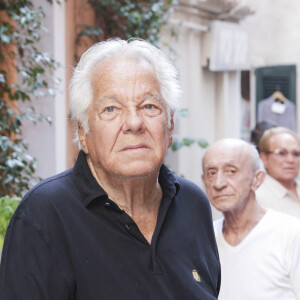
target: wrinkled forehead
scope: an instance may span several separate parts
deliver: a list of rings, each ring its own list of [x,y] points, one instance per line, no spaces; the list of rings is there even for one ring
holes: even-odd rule
[[[236,147],[236,146],[217,145],[216,147],[212,146],[212,147],[208,149],[203,158],[203,169],[212,168],[216,168],[220,169],[229,166],[233,166],[239,168],[246,167],[247,163],[251,160],[249,154],[243,146]]]
[[[117,68],[122,68],[125,66],[132,66],[139,67],[154,71],[154,67],[152,65],[147,59],[147,58],[140,56],[135,56],[131,53],[115,53],[110,56],[106,57],[105,57],[95,65],[93,71],[97,72],[101,71],[99,70],[112,71]]]

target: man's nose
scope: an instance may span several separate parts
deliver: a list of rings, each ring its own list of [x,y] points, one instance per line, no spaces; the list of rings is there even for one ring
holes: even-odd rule
[[[124,113],[124,118],[123,125],[122,129],[123,133],[139,133],[144,131],[144,121],[142,112],[139,111],[135,109],[129,109],[131,110],[126,110]]]
[[[214,187],[218,190],[220,190],[224,188],[227,184],[226,179],[222,173],[217,173],[216,176],[214,183]]]

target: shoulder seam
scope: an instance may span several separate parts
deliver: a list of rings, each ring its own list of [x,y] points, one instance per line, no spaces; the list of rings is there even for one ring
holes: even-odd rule
[[[27,198],[35,191],[44,185],[48,183],[64,177],[70,176],[72,172],[72,169],[69,169],[62,173],[49,178],[44,180],[40,182],[35,186],[31,189],[29,190],[27,196],[26,194],[26,198]]]

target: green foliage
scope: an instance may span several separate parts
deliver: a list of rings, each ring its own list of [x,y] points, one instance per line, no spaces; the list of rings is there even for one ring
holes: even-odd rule
[[[93,26],[89,26],[83,25],[83,30],[78,36],[78,43],[82,36],[87,36],[94,42],[117,36],[121,38],[128,39],[134,37],[139,37],[147,40],[152,43],[157,45],[159,42],[159,33],[162,26],[167,23],[168,17],[172,10],[170,5],[176,3],[176,0],[149,0],[145,1],[135,0],[89,0],[89,2],[95,10],[96,22]]]
[[[0,198],[0,250],[2,249],[5,235],[7,228],[7,227],[14,212],[19,204],[20,198],[18,197],[13,197],[5,196]]]
[[[176,135],[174,135],[173,140],[173,142],[171,148],[173,151],[177,151],[181,148],[185,146],[189,147],[190,146],[195,143],[202,148],[207,148],[208,146],[208,145],[207,141],[201,138],[199,139],[197,139],[193,137],[186,137],[180,138]]]
[[[173,142],[171,148],[171,150],[175,152],[182,148],[182,147],[186,146],[188,147],[194,144],[196,144],[200,147],[203,148],[207,148],[209,145],[207,141],[202,138],[189,137],[185,137],[181,138],[177,135],[174,134],[173,137]],[[176,116],[179,118],[185,118],[190,116],[188,109],[183,109],[179,111]]]
[[[5,13],[9,18],[0,21],[0,124],[0,195],[20,195],[29,188],[31,180],[35,179],[34,172],[36,168],[35,163],[35,159],[28,154],[28,145],[22,138],[22,125],[24,120],[28,119],[35,123],[44,119],[51,124],[49,117],[43,116],[30,105],[32,99],[36,99],[48,95],[55,96],[54,90],[58,80],[52,77],[53,72],[58,66],[57,62],[48,53],[40,51],[37,45],[41,38],[40,33],[46,30],[43,23],[45,17],[45,13],[41,7],[35,7],[32,1],[27,0],[9,1],[7,0],[0,3],[0,13]],[[16,103],[21,102],[28,102],[26,110],[20,112],[20,108]],[[20,80],[13,80],[14,74]]]

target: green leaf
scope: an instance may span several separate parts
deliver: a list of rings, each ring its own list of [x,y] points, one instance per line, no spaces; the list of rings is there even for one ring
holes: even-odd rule
[[[171,148],[173,151],[177,151],[184,146],[184,143],[182,141],[178,140],[174,140],[172,144]]]
[[[199,139],[198,141],[198,145],[202,148],[207,148],[209,145],[207,141],[203,139]]]
[[[196,140],[194,138],[190,137],[184,137],[183,140],[183,142],[185,146],[189,146],[193,144],[193,142],[194,144]]]

